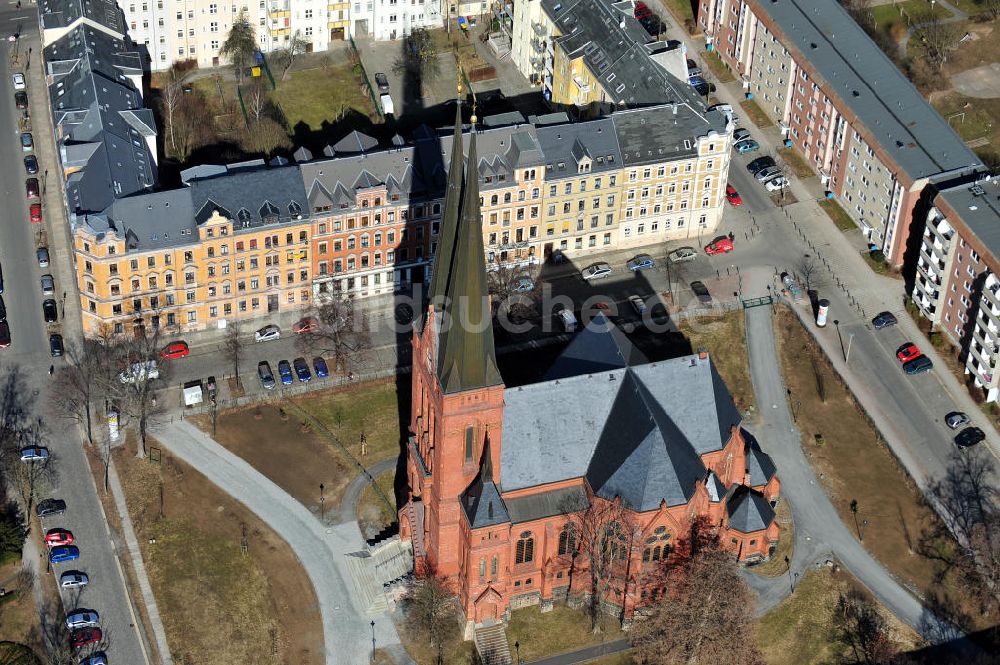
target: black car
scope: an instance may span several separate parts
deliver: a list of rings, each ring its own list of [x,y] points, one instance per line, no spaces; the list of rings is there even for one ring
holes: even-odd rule
[[[28,108],[28,97],[26,92],[22,91],[17,91],[14,96],[16,107],[20,110],[24,110]]]
[[[665,23],[656,15],[649,15],[638,20],[647,33],[654,37],[660,35],[667,27]]]
[[[967,448],[978,444],[985,440],[985,433],[979,428],[974,426],[963,429],[959,434],[955,436],[954,440],[957,446],[961,448]]]
[[[58,318],[56,302],[55,300],[50,298],[43,301],[43,316],[46,323],[53,323],[57,322]]]
[[[49,516],[62,514],[66,511],[67,505],[65,501],[60,499],[46,499],[39,502],[36,508],[36,515],[40,518]]]
[[[9,346],[11,342],[11,338],[9,326],[6,320],[0,322],[0,348],[5,348]]]
[[[375,74],[375,82],[380,94],[388,94],[390,90],[386,75],[380,72]]]
[[[4,301],[1,295],[0,298],[0,321],[6,321],[6,315],[7,315]]]
[[[876,315],[872,320],[873,327],[877,330],[897,324],[897,320],[892,313],[885,311]]]
[[[33,155],[27,155],[23,160],[25,170],[28,175],[33,175],[38,173],[38,165],[37,158]]]
[[[748,164],[746,168],[750,173],[755,175],[766,168],[776,166],[775,160],[769,156],[763,156],[755,159]]]
[[[921,355],[901,365],[903,370],[908,375],[914,375],[924,373],[930,371],[933,367],[932,361],[926,355]]]
[[[61,357],[64,353],[63,337],[58,334],[51,334],[49,337],[50,353],[52,357]]]
[[[690,288],[702,304],[712,304],[713,300],[711,295],[704,283],[700,281],[695,281],[690,284]]]
[[[711,87],[703,78],[696,76],[690,78],[689,82],[699,95],[706,96],[711,92]]]

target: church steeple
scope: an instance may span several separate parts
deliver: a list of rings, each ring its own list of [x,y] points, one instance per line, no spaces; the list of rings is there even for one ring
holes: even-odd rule
[[[488,298],[480,206],[476,136],[474,128],[471,136],[466,173],[463,157],[461,111],[457,110],[451,162],[448,166],[448,182],[430,294],[438,319],[437,377],[444,393],[453,393],[503,384],[496,364],[491,309]]]

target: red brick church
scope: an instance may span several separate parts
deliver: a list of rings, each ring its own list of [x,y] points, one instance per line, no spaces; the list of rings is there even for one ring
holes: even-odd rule
[[[741,417],[726,386],[706,353],[651,363],[602,315],[577,334],[540,382],[506,389],[496,363],[483,247],[475,129],[471,133],[466,157],[459,111],[448,169],[448,183],[426,315],[413,335],[412,410],[407,465],[409,497],[400,511],[401,536],[412,544],[417,571],[431,570],[452,581],[468,620],[476,624],[504,618],[510,609],[532,604],[551,605],[553,600],[591,592],[584,557],[574,556],[579,546],[575,519],[595,501],[625,505],[632,537],[626,539],[617,524],[608,529],[604,546],[623,562],[619,583],[605,591],[603,602],[629,616],[651,596],[644,576],[688,533],[693,520],[702,516],[718,527],[722,541],[741,561],[768,559],[779,537],[773,509],[780,489],[773,462],[741,424]]]

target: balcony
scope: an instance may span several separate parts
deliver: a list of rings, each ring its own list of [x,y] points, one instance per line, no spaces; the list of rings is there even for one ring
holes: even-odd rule
[[[536,38],[531,40],[530,44],[534,52],[539,55],[544,55],[546,52],[546,46],[547,44],[545,40]]]
[[[531,66],[534,71],[539,73],[545,70],[545,57],[533,57],[529,59],[529,61]]]
[[[939,273],[932,268],[922,257],[918,262],[917,266],[919,274],[923,275],[928,280],[937,286],[940,286],[941,282]]]
[[[541,23],[537,22],[532,22],[531,26],[534,33],[537,37],[543,38],[547,37],[548,33],[546,26]]]
[[[578,90],[580,95],[585,95],[589,93],[591,89],[590,83],[585,83],[580,76],[573,76],[573,82],[575,86]]]
[[[949,243],[954,236],[955,230],[948,224],[947,220],[942,217],[935,216],[937,219],[928,220],[925,232],[928,231],[935,237],[944,243]]]

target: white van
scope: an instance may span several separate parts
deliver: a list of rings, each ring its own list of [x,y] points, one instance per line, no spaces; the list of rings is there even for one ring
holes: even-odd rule
[[[556,314],[563,328],[567,332],[575,332],[578,326],[578,322],[573,312],[568,309],[562,309]]]
[[[149,360],[151,361],[133,363],[119,374],[119,380],[123,383],[135,383],[139,381],[157,379],[159,376],[158,367],[155,360]]]

